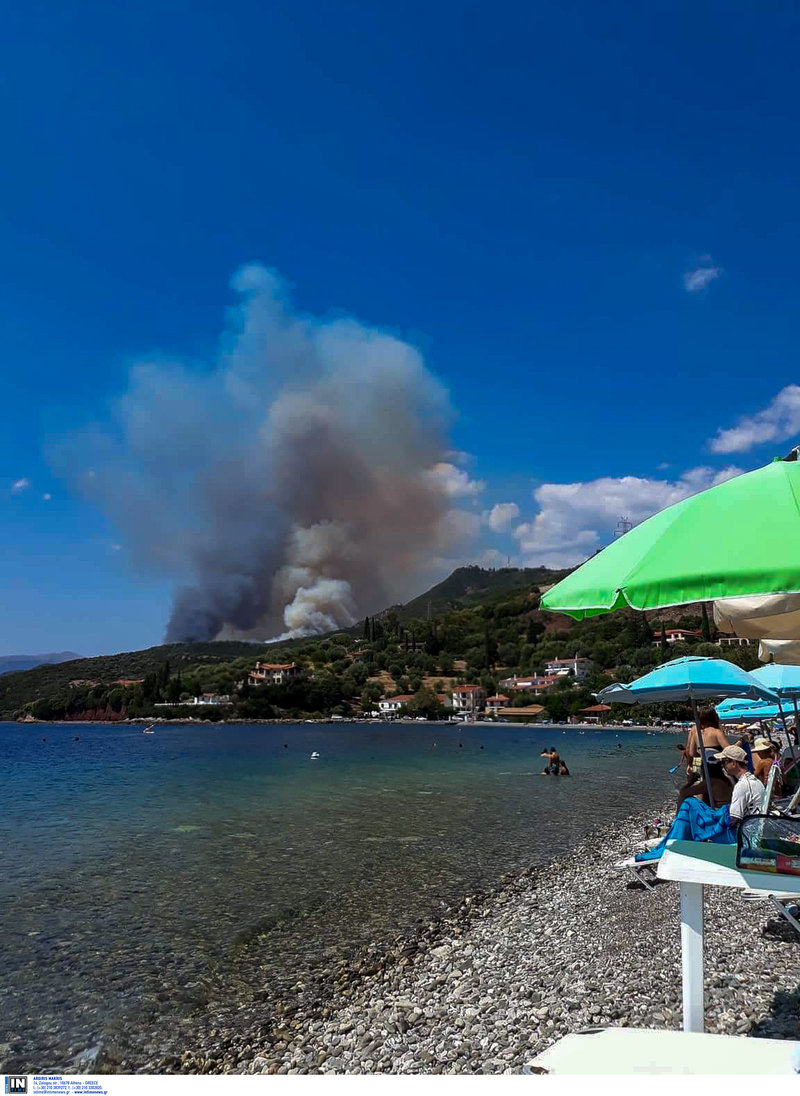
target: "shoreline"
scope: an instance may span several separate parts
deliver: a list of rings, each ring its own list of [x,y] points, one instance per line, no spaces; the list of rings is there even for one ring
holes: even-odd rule
[[[633,849],[655,812],[644,811],[614,826],[594,829],[572,852],[544,865],[504,876],[490,892],[469,895],[438,918],[394,938],[384,949],[374,944],[358,955],[340,959],[318,986],[304,986],[299,1004],[277,1002],[270,1032],[259,1041],[223,1040],[148,1067],[162,1072],[276,1074],[337,1073],[519,1073],[524,1064],[563,1035],[597,1025],[681,1029],[680,935],[677,885],[665,883],[648,892],[612,865]],[[706,899],[706,1031],[800,1040],[800,993],[796,976],[800,937],[762,905],[746,906],[736,891],[708,887]]]
[[[467,723],[462,721],[399,719],[385,720],[345,719],[300,719],[292,718],[270,719],[228,719],[216,720],[193,718],[170,719],[157,717],[147,719],[136,717],[130,719],[118,720],[0,720],[4,725],[26,727],[70,727],[193,726],[219,727],[232,726],[302,726],[306,725],[327,726],[376,726],[437,727],[465,729],[476,728],[506,729],[511,727],[563,731],[601,731],[618,734],[647,732],[653,734],[686,735],[686,728],[640,724],[629,725],[609,724],[568,724],[548,722],[523,722],[482,720]]]
[[[650,892],[613,867],[641,841],[644,825],[658,816],[672,817],[673,800],[659,812],[645,810],[614,825],[593,829],[570,853],[538,866],[503,875],[493,889],[473,894],[389,940],[336,959],[326,971],[293,987],[293,996],[270,1002],[270,1017],[255,1003],[239,1014],[244,1026],[233,1035],[211,1027],[201,1046],[147,1062],[138,1072],[280,1074],[333,1073],[517,1073],[537,1054],[565,1034],[597,1025],[681,1029],[680,927],[678,885],[663,883]],[[706,899],[706,1031],[800,1040],[800,990],[795,973],[800,956],[800,938],[763,905],[746,906],[736,891],[708,887]]]

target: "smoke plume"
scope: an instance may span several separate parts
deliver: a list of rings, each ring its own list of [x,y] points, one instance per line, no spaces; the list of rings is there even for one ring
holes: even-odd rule
[[[217,359],[209,365],[150,359],[131,366],[128,389],[113,405],[109,422],[65,443],[59,455],[84,493],[105,510],[134,567],[174,579],[176,588],[165,640],[171,642],[313,634],[352,624],[360,617],[417,593],[435,558],[459,550],[456,542],[474,530],[469,511],[454,510],[452,484],[459,472],[447,462],[448,397],[412,345],[348,318],[319,319],[294,313],[277,274],[257,264],[240,269],[231,284],[242,300],[232,309]]]

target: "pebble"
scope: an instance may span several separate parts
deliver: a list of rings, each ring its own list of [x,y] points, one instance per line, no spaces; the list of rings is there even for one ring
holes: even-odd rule
[[[678,886],[666,883],[646,892],[613,867],[635,849],[651,812],[590,835],[573,853],[543,868],[506,878],[496,894],[469,896],[439,922],[428,924],[410,962],[407,942],[398,942],[395,962],[388,956],[380,973],[356,979],[326,1002],[327,1016],[299,1021],[305,1031],[314,1027],[316,1043],[336,1048],[335,1058],[309,1046],[270,1046],[270,1062],[280,1062],[279,1072],[430,1074],[519,1074],[526,1063],[562,1035],[598,1025],[680,1028],[682,1021]],[[709,887],[706,896],[706,1030],[800,1040],[800,1011],[795,1007],[800,935],[763,930],[774,922],[768,907],[746,908],[735,891]],[[746,947],[731,950],[731,925],[746,925]],[[262,1056],[253,1058],[253,1073],[264,1060]]]

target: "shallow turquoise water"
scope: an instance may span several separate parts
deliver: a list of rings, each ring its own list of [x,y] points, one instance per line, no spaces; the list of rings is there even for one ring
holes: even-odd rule
[[[321,960],[403,928],[471,889],[491,885],[503,871],[543,861],[574,845],[592,827],[660,802],[674,781],[667,773],[677,754],[672,736],[517,727],[302,725],[293,726],[161,727],[146,737],[138,727],[0,725],[0,741],[6,770],[5,807],[0,819],[3,975],[11,1006],[0,1022],[0,1039],[12,1068],[60,1069],[73,1053],[102,1040],[141,1042],[166,1009],[179,1018],[203,1008],[203,996],[186,990],[197,979],[225,977],[233,966],[240,990],[288,985],[313,953]],[[569,779],[539,778],[541,748],[553,744],[563,753],[573,774]],[[281,917],[282,927],[243,952],[233,945],[269,917]]]

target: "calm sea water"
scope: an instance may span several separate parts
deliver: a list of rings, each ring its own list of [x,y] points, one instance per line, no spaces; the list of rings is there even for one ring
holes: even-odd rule
[[[73,726],[0,725],[5,781],[0,827],[0,937],[4,1007],[0,1012],[0,1061],[17,1070],[65,1070],[74,1055],[100,1043],[131,1063],[150,1050],[152,1029],[179,1031],[184,1046],[212,1000],[289,986],[309,963],[326,962],[360,944],[397,931],[470,890],[491,885],[505,871],[544,861],[572,847],[591,827],[659,803],[675,782],[667,773],[677,756],[671,736],[510,726],[476,727],[341,725],[161,727],[151,736],[136,727]],[[569,779],[541,778],[540,750],[555,744],[573,772]]]

